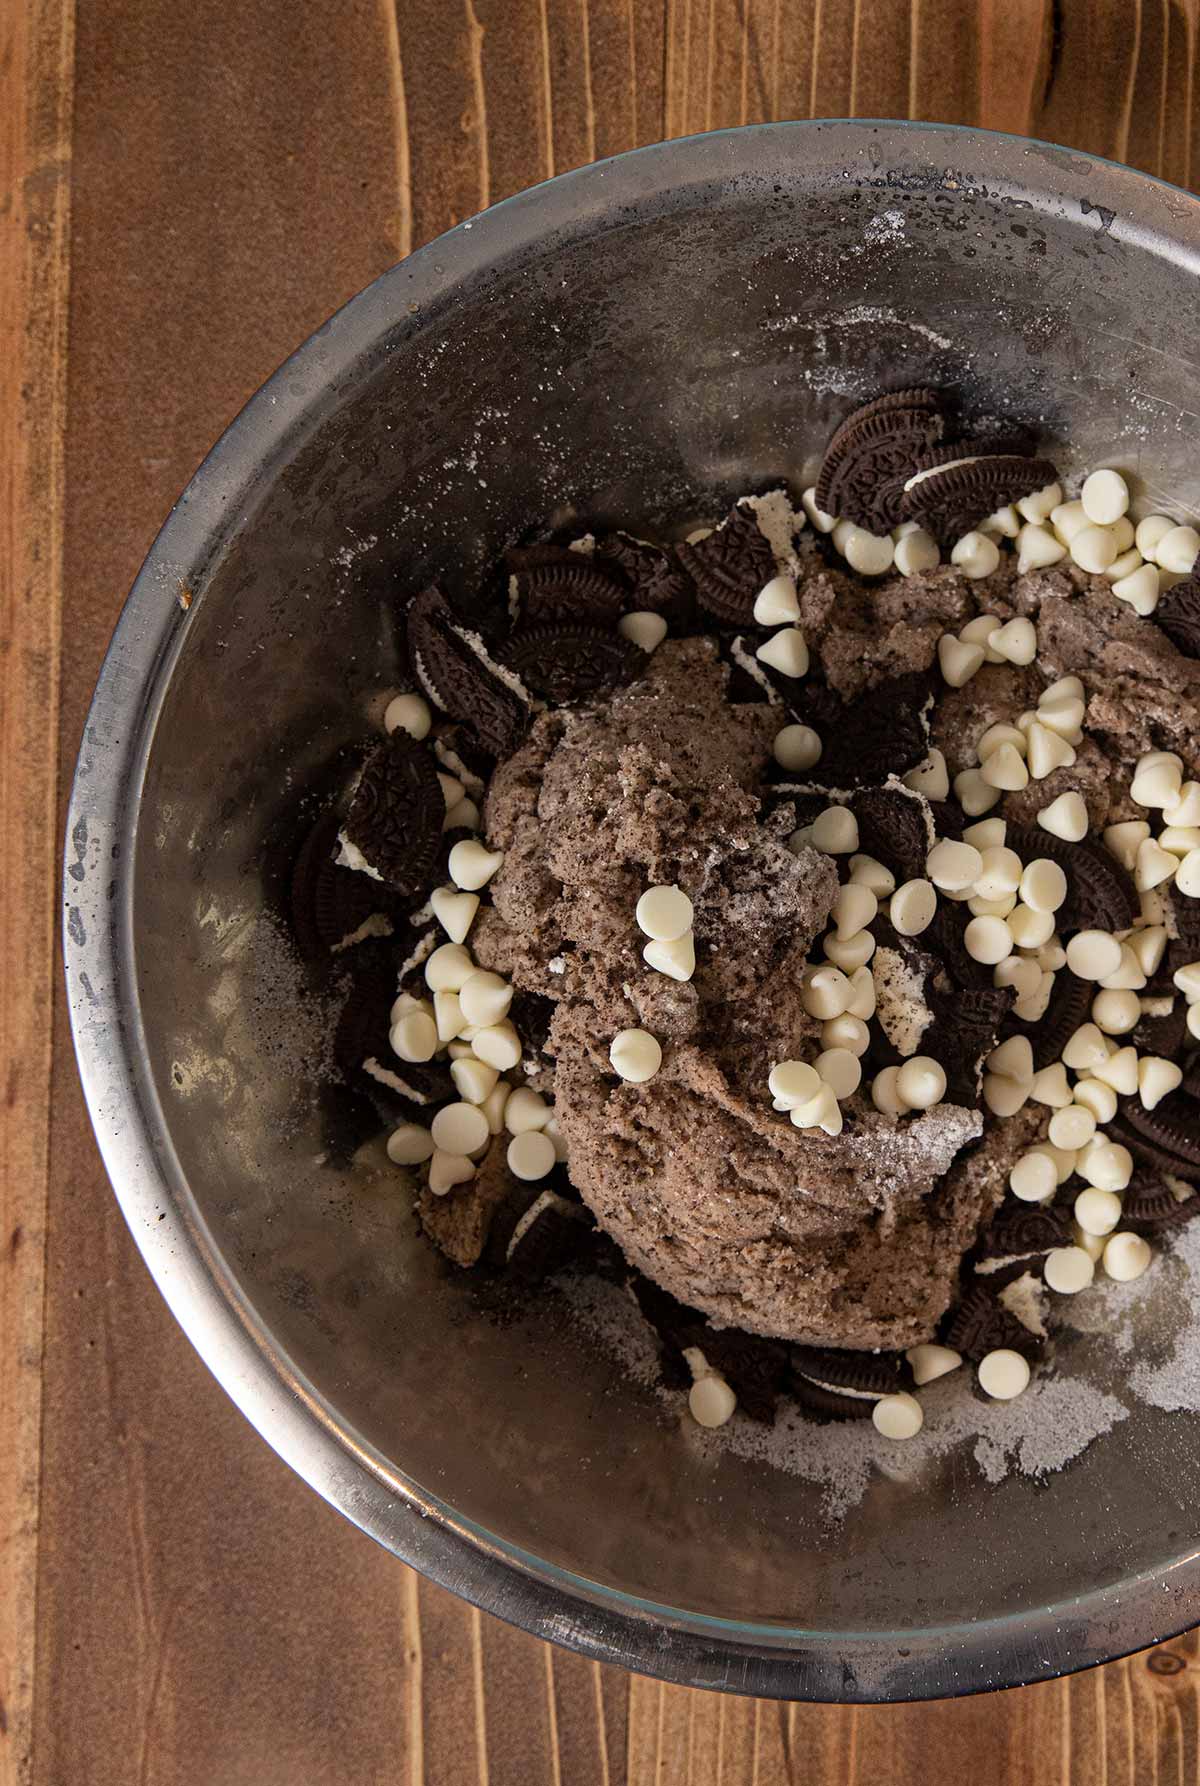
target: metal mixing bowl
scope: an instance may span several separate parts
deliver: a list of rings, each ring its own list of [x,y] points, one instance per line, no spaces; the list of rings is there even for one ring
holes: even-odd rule
[[[558,178],[461,225],[376,281],[288,360],[216,446],[167,521],[132,591],[104,666],[80,751],[67,839],[67,976],[79,1061],[99,1145],[135,1239],[185,1332],[248,1419],[310,1484],[379,1541],[457,1593],[550,1639],[673,1680],[787,1697],[878,1700],[1010,1685],[1113,1657],[1200,1619],[1200,1557],[1191,1491],[1200,1459],[1199,1423],[1142,1406],[1060,1474],[987,1484],[969,1454],[875,1484],[839,1530],[828,1527],[811,1484],[728,1454],[707,1452],[600,1348],[587,1359],[552,1297],[537,1322],[489,1322],[422,1241],[393,1176],[324,1159],[318,1097],[325,1033],[278,925],[283,859],[305,799],[330,783],[330,759],[376,724],[396,661],[388,593],[437,576],[465,582],[515,533],[547,518],[680,520],[775,472],[795,473],[838,416],[878,388],[925,382],[960,387],[975,408],[1040,420],[1062,463],[1144,462],[1163,500],[1190,509],[1200,501],[1195,330],[1200,203],[1141,174],[1042,144],[943,127],[821,122],[748,128],[653,147]],[[1176,1318],[1164,1301],[1146,1331]]]

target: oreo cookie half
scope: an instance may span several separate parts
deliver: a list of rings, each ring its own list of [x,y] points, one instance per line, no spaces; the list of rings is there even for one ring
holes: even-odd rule
[[[415,598],[407,613],[408,648],[414,675],[435,706],[453,718],[471,726],[486,750],[494,757],[504,757],[514,751],[524,732],[527,716],[523,703],[491,673],[462,637],[445,595],[435,586]]]
[[[656,612],[679,625],[691,621],[695,606],[695,593],[690,580],[676,556],[656,546],[623,533],[616,533],[598,538],[595,559],[621,573],[630,591],[626,605],[631,610]]]
[[[341,831],[386,886],[405,896],[425,890],[437,863],[445,807],[433,755],[400,729],[372,751],[364,763]]]
[[[553,550],[556,556],[522,569],[513,568],[517,581],[522,623],[529,626],[563,623],[614,625],[625,603],[626,591],[623,581],[595,563],[593,558],[566,548],[545,548],[546,553]]]
[[[922,1040],[921,1049],[942,1063],[947,1078],[946,1101],[971,1109],[979,1103],[981,1063],[995,1046],[1012,996],[1008,990],[988,986],[938,985],[934,983],[926,987],[926,998],[934,1017]]]
[[[1193,573],[1162,593],[1153,615],[1154,621],[1181,654],[1192,659],[1200,658],[1200,579],[1193,566]]]
[[[951,1315],[943,1333],[943,1343],[977,1364],[988,1352],[999,1348],[1010,1349],[1033,1361],[1040,1356],[1042,1349],[1039,1339],[999,1301],[990,1289],[976,1282],[967,1290],[957,1308]]]
[[[332,810],[319,817],[301,847],[293,869],[289,893],[289,913],[294,933],[303,953],[312,960],[368,937],[390,935],[394,927],[394,903],[384,887],[365,875],[336,864],[340,819]]]
[[[903,520],[915,520],[947,548],[989,514],[1056,481],[1057,469],[1047,460],[1013,454],[986,453],[978,457],[978,444],[965,441],[948,463],[946,457],[956,449],[946,449],[923,460],[912,468],[921,479],[904,490],[899,500]]]
[[[1012,1012],[1004,1025],[1006,1035],[1026,1035],[1031,1044],[1036,1072],[1058,1060],[1071,1036],[1088,1018],[1095,989],[1065,968],[1057,972],[1047,1008],[1041,1019],[1029,1024]]]
[[[646,663],[646,653],[614,631],[577,622],[523,627],[504,646],[504,660],[535,693],[554,704],[565,705],[590,698],[633,679]]]
[[[900,775],[924,761],[929,749],[928,710],[932,685],[927,673],[912,672],[887,680],[849,704],[843,704],[828,689],[791,684],[782,688],[791,714],[797,721],[813,726],[823,741],[820,774],[831,786],[858,787],[886,781],[890,775]]]
[[[845,418],[829,442],[818,475],[815,490],[816,504],[828,514],[847,519],[877,535],[884,535],[902,519],[895,493],[923,457],[943,436],[946,423],[938,393],[922,388],[891,393],[860,407]]]
[[[1143,1158],[1188,1181],[1194,1180],[1200,1173],[1200,1113],[1194,1100],[1178,1091],[1163,1099],[1152,1111],[1145,1110],[1137,1099],[1126,1099],[1110,1132],[1126,1144],[1136,1158]]]
[[[1008,843],[1026,862],[1042,856],[1057,862],[1067,876],[1068,893],[1058,915],[1059,927],[1067,931],[1089,928],[1119,931],[1130,928],[1140,915],[1140,901],[1131,876],[1103,845],[1085,839],[1072,845],[1039,828],[1009,826]]]
[[[1170,1232],[1188,1223],[1200,1214],[1200,1191],[1193,1190],[1189,1196],[1180,1199],[1162,1177],[1147,1172],[1136,1174],[1123,1196],[1121,1227],[1150,1238]]]
[[[891,788],[884,787],[865,790],[855,795],[852,804],[859,828],[860,848],[893,871],[898,882],[923,876],[930,845],[925,805],[919,797]]]
[[[776,574],[775,558],[769,543],[759,527],[753,511],[736,504],[724,524],[696,544],[680,543],[676,548],[677,559],[695,586],[700,606],[717,621],[733,627],[752,627],[754,602],[764,585]]]
[[[877,1402],[884,1396],[911,1386],[911,1375],[904,1360],[897,1354],[882,1353],[872,1354],[803,1346],[791,1346],[792,1393],[799,1404],[808,1411],[839,1419],[869,1418]]]

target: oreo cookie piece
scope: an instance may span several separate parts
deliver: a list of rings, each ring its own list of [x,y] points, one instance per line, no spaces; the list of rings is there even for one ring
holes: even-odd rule
[[[988,515],[1056,481],[1057,470],[1049,460],[1013,454],[978,453],[978,443],[965,442],[960,447],[925,457],[912,470],[926,475],[900,495],[901,520],[915,520],[946,549]]]
[[[777,572],[772,548],[760,529],[753,511],[737,504],[721,526],[696,544],[681,543],[675,548],[678,561],[696,589],[699,605],[720,623],[737,628],[752,627],[754,602],[762,588]]]
[[[535,693],[555,705],[566,705],[585,700],[634,679],[647,662],[644,651],[614,631],[577,622],[523,627],[504,646],[504,660]]]
[[[926,987],[926,999],[934,1018],[921,1040],[921,1052],[929,1054],[942,1065],[948,1082],[944,1100],[971,1109],[979,1103],[981,1063],[996,1045],[1012,995],[1008,989],[935,982]]]
[[[1133,1179],[1123,1195],[1120,1227],[1150,1238],[1165,1234],[1185,1225],[1200,1214],[1200,1191],[1194,1190],[1187,1197],[1179,1198],[1163,1178],[1148,1172],[1139,1172]]]
[[[928,711],[932,687],[930,676],[923,672],[909,672],[884,682],[847,705],[825,688],[780,684],[792,717],[815,728],[823,741],[820,774],[830,785],[852,788],[883,782],[919,765],[929,753]]]
[[[979,1283],[970,1286],[946,1323],[942,1338],[944,1344],[977,1364],[988,1352],[1001,1348],[1014,1350],[1031,1361],[1041,1356],[1042,1347],[1038,1338],[1000,1302],[990,1289]]]
[[[622,574],[629,591],[625,606],[628,610],[659,613],[677,626],[686,626],[694,617],[696,604],[694,587],[676,555],[660,547],[619,532],[598,538],[596,546],[596,560]]]
[[[1110,1133],[1125,1143],[1136,1158],[1145,1158],[1176,1176],[1191,1181],[1200,1173],[1200,1113],[1194,1100],[1177,1090],[1164,1099],[1151,1111],[1145,1110],[1136,1098],[1125,1099]]]
[[[1034,1022],[1027,1022],[1011,1012],[1004,1026],[1005,1035],[1024,1035],[1030,1040],[1036,1072],[1059,1059],[1069,1039],[1082,1024],[1088,1021],[1092,999],[1095,995],[1094,987],[1064,968],[1056,973],[1047,1008],[1042,1017]]]
[[[1130,1040],[1139,1053],[1174,1060],[1183,1047],[1188,1035],[1186,1006],[1181,997],[1176,997],[1170,1013],[1160,1016],[1143,1015],[1132,1033]],[[1184,1089],[1195,1095],[1185,1076]]]
[[[386,886],[401,894],[412,895],[429,887],[437,861],[445,806],[432,753],[400,729],[372,751],[362,767],[341,832]]]
[[[865,790],[855,795],[852,804],[859,830],[860,851],[870,855],[893,871],[898,883],[924,876],[926,859],[930,848],[925,806],[919,797],[904,793],[895,788],[884,787]]]
[[[294,933],[303,953],[312,960],[370,937],[390,935],[394,929],[395,903],[380,884],[362,873],[337,865],[339,818],[333,810],[321,815],[302,845],[293,868],[289,892],[289,913]]]
[[[1071,1243],[1071,1223],[1065,1210],[1053,1206],[1039,1207],[1011,1199],[1003,1203],[981,1235],[976,1248],[974,1268],[977,1275],[987,1277],[990,1286],[996,1288],[1020,1274],[1052,1250]]]
[[[623,581],[595,563],[593,558],[566,548],[541,548],[545,555],[539,563],[513,568],[517,583],[522,625],[533,626],[562,623],[583,623],[604,626],[614,626],[625,604],[626,589]],[[510,566],[516,554],[508,554]]]
[[[526,1284],[537,1282],[572,1263],[584,1252],[593,1226],[590,1214],[582,1204],[566,1199],[552,1188],[541,1189],[513,1227],[505,1248],[505,1269]]]
[[[737,1395],[738,1410],[754,1421],[768,1425],[773,1424],[779,1399],[789,1387],[788,1355],[786,1346],[779,1342],[735,1329],[715,1329],[702,1323],[694,1329],[688,1343],[699,1347],[709,1364],[724,1376]]]
[[[492,757],[504,757],[514,751],[525,730],[527,715],[521,700],[487,669],[480,657],[465,640],[445,595],[434,586],[415,598],[407,612],[408,653],[416,678],[436,708],[471,727]]]
[[[1068,894],[1056,917],[1061,931],[1091,928],[1118,931],[1130,928],[1140,916],[1140,900],[1131,876],[1103,845],[1088,839],[1070,844],[1039,828],[1009,825],[1007,842],[1026,862],[1042,856],[1057,862],[1067,876]]]
[[[862,406],[845,418],[830,440],[816,479],[815,503],[828,514],[851,521],[877,535],[886,534],[903,519],[895,492],[928,451],[942,438],[947,421],[937,392],[921,387],[887,394]]]
[[[794,1345],[790,1349],[793,1397],[805,1410],[838,1419],[869,1418],[877,1402],[887,1394],[911,1387],[911,1373],[901,1355],[889,1353],[865,1353]]]
[[[1200,658],[1200,579],[1194,567],[1192,573],[1161,594],[1153,615],[1155,623],[1182,655],[1192,659]]]

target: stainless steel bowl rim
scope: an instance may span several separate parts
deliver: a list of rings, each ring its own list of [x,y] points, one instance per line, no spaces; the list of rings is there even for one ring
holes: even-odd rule
[[[86,1099],[108,1174],[135,1239],[167,1303],[205,1363],[250,1422],[305,1481],[373,1538],[446,1588],[529,1631],[606,1662],[691,1685],[786,1698],[869,1702],[965,1693],[1034,1681],[1128,1653],[1188,1627],[1200,1616],[1200,1551],[1192,1550],[1144,1574],[1033,1613],[880,1635],[733,1622],[631,1599],[506,1545],[403,1477],[357,1436],[294,1367],[233,1284],[186,1184],[152,1080],[133,981],[132,868],[144,777],[163,697],[189,628],[180,588],[202,601],[207,571],[252,515],[256,498],[307,435],[318,397],[344,382],[399,329],[423,326],[461,283],[536,248],[553,231],[578,231],[621,206],[665,205],[706,184],[769,178],[817,137],[840,150],[852,175],[885,184],[895,166],[947,168],[992,189],[1015,188],[1036,205],[1080,204],[1142,249],[1163,245],[1200,270],[1200,202],[1181,190],[1111,162],[1027,139],[962,128],[862,119],[748,126],[654,145],[559,176],[464,222],[380,276],[298,349],[249,402],[208,455],[167,518],[131,591],[102,668],[76,766],[65,845],[64,946],[70,1018]],[[1139,223],[1150,190],[1170,195],[1171,229]]]

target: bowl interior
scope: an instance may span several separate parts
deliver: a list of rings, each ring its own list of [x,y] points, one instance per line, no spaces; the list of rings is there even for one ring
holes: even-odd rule
[[[1112,1430],[1059,1474],[988,1480],[988,1457],[972,1435],[939,1456],[892,1447],[863,1493],[850,1450],[819,1484],[701,1438],[643,1383],[639,1352],[612,1309],[591,1310],[607,1339],[552,1293],[524,1320],[495,1321],[419,1237],[398,1175],[369,1156],[338,1164],[321,1093],[329,1055],[331,978],[297,964],[281,921],[290,844],[304,811],[343,774],[347,748],[373,732],[398,671],[392,597],[436,575],[464,588],[514,533],[573,517],[668,526],[719,509],[725,496],[782,474],[797,485],[836,418],[877,389],[925,382],[958,388],[974,411],[1036,421],[1065,463],[1115,463],[1145,475],[1159,502],[1192,509],[1200,499],[1200,464],[1190,449],[1196,219],[1180,195],[1057,152],[976,138],[911,139],[849,127],[773,135],[752,153],[644,161],[606,185],[599,170],[502,207],[374,287],[350,353],[344,318],[304,353],[328,358],[327,376],[284,440],[273,439],[202,563],[156,563],[164,603],[177,576],[196,592],[160,663],[132,866],[132,951],[149,1072],[187,1223],[272,1343],[290,1391],[311,1397],[385,1482],[408,1483],[490,1544],[631,1598],[756,1627],[768,1643],[833,1632],[894,1634],[1017,1615],[1159,1568],[1190,1549],[1196,1526],[1184,1497],[1200,1459],[1198,1422],[1133,1400],[1127,1355],[1088,1334],[1063,1346],[1063,1384],[1076,1369],[1120,1410]],[[1182,1267],[1165,1267],[1142,1296],[1135,1346],[1169,1350],[1181,1322]],[[1086,182],[1089,166],[1129,197],[1122,215]],[[238,426],[268,428],[261,402]],[[819,1449],[827,1435],[808,1427],[796,1442]],[[1072,1418],[1066,1393],[1049,1422]]]

